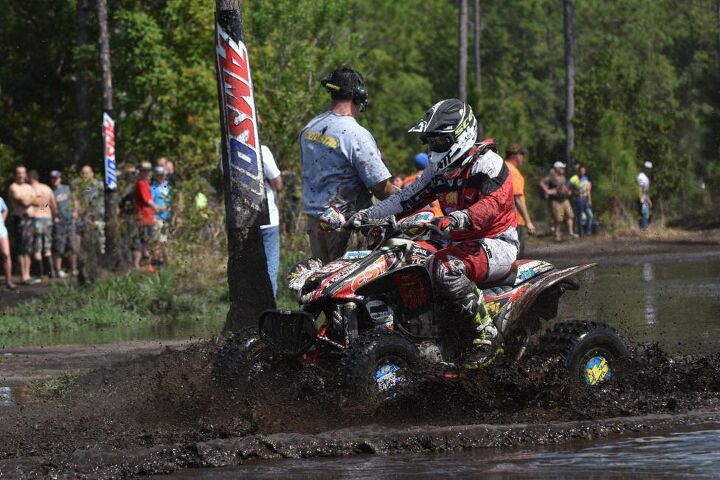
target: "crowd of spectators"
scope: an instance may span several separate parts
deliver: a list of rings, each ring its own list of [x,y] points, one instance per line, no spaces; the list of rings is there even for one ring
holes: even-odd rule
[[[85,242],[99,254],[104,254],[106,246],[105,221],[106,198],[104,184],[96,175],[92,167],[88,165],[81,167],[79,175],[73,176],[66,182],[62,172],[54,170],[47,174],[47,185],[37,170],[29,170],[22,164],[15,167],[15,176],[5,198],[0,197],[0,250],[2,254],[6,288],[13,290],[17,288],[13,280],[13,257],[17,259],[20,282],[25,285],[34,285],[42,282],[44,277],[61,278],[79,275],[79,254]],[[131,241],[133,265],[135,269],[153,271],[157,265],[167,261],[167,244],[172,218],[171,199],[175,176],[173,163],[161,156],[154,167],[150,162],[141,162],[138,169],[131,165],[122,173],[124,182],[130,189],[120,204],[128,224],[123,230]]]

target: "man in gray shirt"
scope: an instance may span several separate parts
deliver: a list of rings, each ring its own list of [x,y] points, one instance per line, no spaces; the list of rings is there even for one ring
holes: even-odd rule
[[[367,94],[362,76],[350,68],[343,67],[335,70],[320,82],[329,92],[333,101],[330,110],[318,115],[309,122],[300,134],[301,162],[303,173],[303,211],[308,217],[308,231],[313,256],[327,262],[339,258],[346,250],[350,235],[350,231],[330,232],[321,229],[318,218],[331,203],[338,201],[347,202],[350,210],[355,211],[371,206],[371,195],[383,200],[397,190],[390,182],[391,175],[382,161],[381,155],[373,136],[356,121],[356,117],[367,108]]]

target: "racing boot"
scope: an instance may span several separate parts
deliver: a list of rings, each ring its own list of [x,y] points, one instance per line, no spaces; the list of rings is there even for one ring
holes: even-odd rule
[[[471,321],[476,334],[472,341],[472,346],[466,353],[463,359],[462,367],[465,369],[476,369],[488,366],[492,363],[501,349],[495,345],[498,332],[491,317],[486,308],[482,291],[478,289],[474,293],[475,298],[474,305],[474,316]]]

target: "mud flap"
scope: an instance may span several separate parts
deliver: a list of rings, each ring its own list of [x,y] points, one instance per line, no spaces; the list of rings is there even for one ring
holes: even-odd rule
[[[275,354],[290,356],[297,356],[305,352],[315,344],[317,333],[314,318],[311,314],[307,312],[280,310],[266,310],[261,316],[259,323],[259,329],[260,335],[268,339],[268,343]]]

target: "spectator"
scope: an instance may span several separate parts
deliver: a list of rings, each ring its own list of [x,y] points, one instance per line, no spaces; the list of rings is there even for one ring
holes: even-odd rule
[[[554,226],[554,231],[557,242],[562,240],[561,228],[562,222],[566,223],[569,237],[574,238],[578,236],[574,231],[574,215],[572,207],[569,200],[570,192],[565,175],[566,164],[557,160],[554,164],[548,175],[540,181],[539,185],[541,189],[549,199]]]
[[[269,214],[269,224],[261,226],[269,278],[270,278],[274,296],[277,292],[277,280],[279,268],[280,244],[279,219],[279,212],[275,200],[275,192],[282,190],[282,177],[280,171],[277,166],[272,153],[267,146],[261,145],[261,151],[265,180],[265,189],[267,197],[268,210]]]
[[[414,156],[414,164],[416,169],[415,173],[406,177],[403,181],[401,188],[404,188],[415,182],[422,174],[427,167],[428,163],[428,156],[426,153],[422,152]],[[430,205],[435,216],[440,217],[444,215],[438,201],[434,200]]]
[[[575,206],[575,212],[577,223],[577,233],[581,236],[588,236],[592,234],[592,229],[594,216],[592,210],[592,184],[589,180],[585,166],[580,166],[577,171],[578,172],[569,179],[570,185],[573,190]]]
[[[156,248],[154,258],[162,263],[167,263],[167,248],[166,248],[170,226],[171,211],[170,207],[171,201],[171,188],[167,181],[164,167],[160,166],[155,166],[155,178],[151,186],[153,203],[160,208],[155,214],[155,223],[153,228],[154,236],[153,244]]]
[[[105,223],[104,218],[105,214],[104,189],[102,181],[96,178],[92,166],[86,165],[81,168],[81,177],[77,185],[73,190],[79,193],[79,218],[76,224],[76,247],[78,251],[81,249],[82,239],[92,228],[97,235],[97,238],[100,254],[104,254],[105,250]]]
[[[15,170],[15,181],[10,185],[8,197],[11,211],[14,221],[14,232],[15,252],[18,257],[18,262],[20,266],[21,282],[27,285],[33,285],[39,283],[40,279],[30,277],[30,257],[34,244],[34,227],[32,218],[35,200],[35,192],[28,182],[26,166],[18,165]]]
[[[60,278],[64,278],[68,275],[62,270],[62,261],[64,256],[69,253],[71,270],[74,276],[78,274],[77,263],[76,235],[75,224],[78,218],[77,201],[73,196],[69,186],[62,184],[62,177],[61,172],[54,170],[50,174],[51,182],[57,207],[58,215],[55,220],[53,236],[53,249],[55,265],[55,272]]]
[[[165,174],[165,179],[171,187],[174,187],[176,180],[174,170],[174,166],[173,162],[168,159],[164,156],[160,156],[156,161],[156,167],[159,166],[164,168]]]
[[[398,190],[390,181],[391,175],[382,161],[380,152],[372,135],[356,121],[356,117],[366,109],[368,96],[362,76],[350,68],[338,68],[320,82],[330,93],[332,101],[330,109],[314,118],[305,126],[300,135],[301,164],[303,173],[303,211],[308,217],[308,230],[312,255],[326,262],[340,257],[345,251],[350,238],[350,231],[328,232],[320,229],[319,216],[333,202],[347,202],[349,210],[356,211],[371,206],[371,193],[382,200]]]
[[[8,214],[8,208],[4,200],[0,196],[0,252],[3,256],[3,264],[5,276],[5,286],[10,290],[15,290],[16,287],[11,278],[12,272],[12,262],[11,258],[8,231],[5,224]]]
[[[47,185],[39,182],[39,174],[35,169],[29,172],[30,185],[34,189],[36,197],[35,206],[33,210],[34,230],[34,244],[33,253],[34,259],[37,263],[40,277],[44,276],[45,264],[47,265],[49,277],[55,277],[53,261],[52,260],[52,229],[54,217],[57,217],[57,207],[54,194],[51,188]]]
[[[645,161],[643,167],[644,167],[643,171],[639,173],[636,180],[639,187],[639,195],[640,217],[639,225],[641,230],[645,231],[648,229],[650,221],[652,204],[649,193],[650,185],[650,175],[653,165],[651,161]]]
[[[152,190],[149,182],[152,175],[152,165],[148,162],[142,162],[139,177],[135,185],[134,196],[135,209],[137,214],[138,231],[133,243],[133,263],[136,270],[141,270],[141,261],[143,257],[148,258],[147,270],[153,272],[152,262],[152,249],[150,243],[153,237],[153,227],[155,223],[155,213],[161,210],[153,201]]]
[[[174,164],[171,160],[167,160],[166,163],[165,169],[166,173],[166,179],[170,186],[173,187],[175,186],[177,178],[175,173],[174,170]]]
[[[505,162],[512,178],[513,196],[516,213],[517,231],[520,244],[518,250],[518,259],[524,258],[524,251],[527,234],[535,235],[535,228],[531,220],[526,204],[524,191],[525,181],[520,169],[524,161],[525,152],[518,143],[514,143],[507,146]]]

